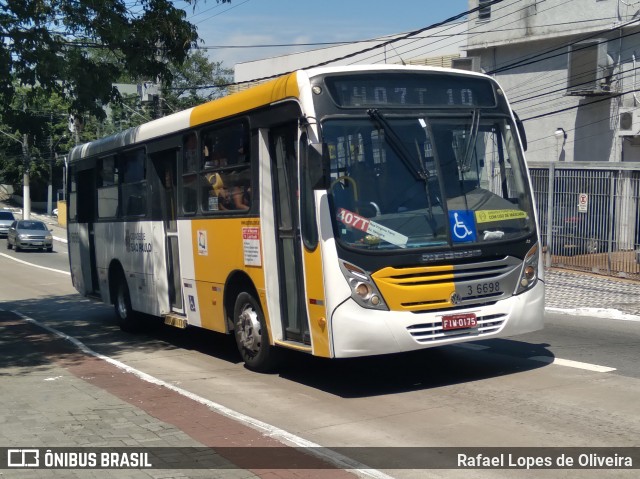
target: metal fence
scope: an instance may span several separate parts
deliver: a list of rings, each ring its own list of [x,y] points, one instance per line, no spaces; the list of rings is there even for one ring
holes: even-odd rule
[[[546,266],[554,266],[640,280],[640,167],[623,164],[574,162],[570,163],[533,163],[528,164],[536,199]]]

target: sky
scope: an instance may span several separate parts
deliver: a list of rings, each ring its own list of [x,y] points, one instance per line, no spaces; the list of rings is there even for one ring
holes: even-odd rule
[[[179,1],[175,2],[176,7],[184,8],[187,13],[187,20],[196,25],[199,35],[203,41],[199,46],[214,47],[207,50],[211,61],[222,61],[224,67],[231,68],[238,63],[323,47],[323,45],[309,46],[298,45],[306,43],[341,42],[364,40],[381,36],[420,29],[466,11],[468,7],[468,0],[322,0],[316,1],[302,0],[232,0],[231,4],[219,4],[214,0],[198,0],[195,12],[191,6]],[[286,47],[259,47],[259,45],[271,45],[298,44]],[[253,48],[216,48],[226,46],[248,46]]]

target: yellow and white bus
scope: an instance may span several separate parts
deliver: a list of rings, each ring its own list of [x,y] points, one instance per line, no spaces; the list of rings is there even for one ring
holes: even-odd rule
[[[290,348],[323,357],[343,358],[401,352],[466,341],[514,335],[540,329],[543,323],[544,285],[536,214],[524,153],[524,132],[495,79],[476,73],[445,69],[385,65],[317,68],[297,71],[260,85],[74,148],[70,154],[68,185],[68,224],[70,265],[74,285],[80,293],[113,305],[122,329],[136,329],[141,313],[164,318],[165,323],[180,327],[195,326],[234,335],[246,366],[258,371],[272,368],[281,348]]]

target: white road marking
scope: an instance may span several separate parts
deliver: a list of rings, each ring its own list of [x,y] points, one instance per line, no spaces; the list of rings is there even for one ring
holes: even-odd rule
[[[0,253],[0,257],[4,257],[11,260],[27,265],[46,270],[56,272],[63,274],[70,275],[70,272],[56,269],[43,266],[31,263],[21,260],[9,255],[3,254],[5,253]]]
[[[530,360],[563,366],[586,370],[596,372],[608,372],[615,371],[616,368],[598,365],[576,361],[553,357],[541,356],[529,357]]]
[[[268,436],[276,438],[286,444],[304,448],[310,448],[309,452],[329,462],[342,469],[346,469],[363,476],[379,479],[392,479],[392,477],[378,470],[369,468],[365,465],[347,457],[277,427],[238,412],[220,404],[209,400],[131,367],[119,361],[94,351],[77,339],[44,324],[17,311],[12,311],[19,317],[70,342],[85,353],[105,361],[124,371],[134,375],[147,382],[167,388],[179,394],[206,406],[223,415],[259,431]]]

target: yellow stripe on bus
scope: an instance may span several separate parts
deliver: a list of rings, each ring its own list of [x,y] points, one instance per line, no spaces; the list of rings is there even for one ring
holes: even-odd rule
[[[296,74],[292,73],[260,85],[248,90],[242,91],[235,94],[194,107],[191,114],[190,122],[191,126],[195,126],[248,111],[288,98],[295,98],[299,97],[299,91]]]
[[[455,290],[453,266],[444,265],[442,266],[433,266],[401,268],[386,267],[371,275],[374,280],[389,308],[393,311],[425,311],[452,306],[451,298]]]

